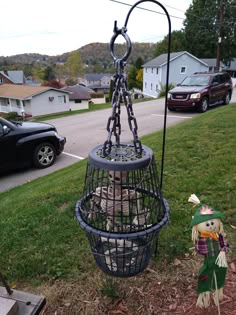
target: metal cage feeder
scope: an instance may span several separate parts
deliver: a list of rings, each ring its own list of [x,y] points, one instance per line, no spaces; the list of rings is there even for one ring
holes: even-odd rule
[[[116,68],[114,79],[112,101],[112,114],[107,125],[108,137],[104,144],[97,146],[89,153],[83,195],[76,205],[76,218],[80,225],[85,231],[94,257],[98,267],[107,274],[118,277],[128,277],[136,275],[143,271],[148,265],[151,258],[162,227],[168,223],[170,210],[168,203],[162,196],[161,190],[163,167],[162,162],[161,177],[160,181],[153,151],[148,147],[141,144],[137,134],[138,126],[133,112],[131,96],[127,88],[127,83],[124,71],[125,62],[130,54],[131,50],[131,43],[126,31],[126,27],[118,29],[115,21],[114,34],[110,43],[110,49]],[[134,138],[133,143],[120,143],[121,130],[120,119],[120,102],[123,102],[127,110],[129,126]],[[114,55],[114,42],[118,35],[122,35],[125,39],[127,44],[127,51],[121,60]],[[117,141],[114,145],[111,140],[113,135]],[[135,6],[133,6],[128,15],[129,16]],[[137,2],[138,4],[146,0]]]

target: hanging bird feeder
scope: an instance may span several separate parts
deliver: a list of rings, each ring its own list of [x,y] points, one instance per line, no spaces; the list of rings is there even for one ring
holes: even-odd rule
[[[148,265],[158,238],[161,228],[169,222],[169,206],[167,201],[163,198],[161,190],[163,173],[166,120],[166,105],[165,110],[161,172],[161,178],[159,175],[153,152],[149,147],[142,145],[137,133],[138,125],[133,111],[131,95],[127,88],[127,81],[124,69],[132,47],[130,39],[127,34],[127,25],[129,16],[133,9],[144,0],[139,2],[131,8],[128,14],[125,25],[122,29],[118,29],[115,21],[114,33],[110,42],[110,49],[115,67],[115,73],[113,83],[112,106],[112,115],[108,118],[107,127],[108,136],[104,143],[95,147],[89,154],[83,195],[76,205],[76,218],[81,226],[86,232],[97,266],[107,274],[119,277],[128,277],[136,275],[144,270]],[[128,124],[133,137],[132,143],[125,143],[120,141],[121,129],[120,115],[121,109],[121,102],[127,110]],[[114,42],[119,35],[123,36],[127,45],[127,51],[121,59],[117,58],[114,52]],[[156,1],[151,1],[160,5],[169,16],[164,7]],[[168,53],[168,67],[169,65],[169,51]],[[168,74],[167,76],[167,87],[168,85]]]

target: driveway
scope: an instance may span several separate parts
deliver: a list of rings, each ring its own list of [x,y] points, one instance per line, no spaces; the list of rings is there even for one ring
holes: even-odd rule
[[[2,192],[35,179],[41,177],[79,161],[87,157],[90,151],[98,144],[103,144],[107,137],[107,121],[111,114],[111,108],[99,111],[87,113],[51,120],[46,122],[53,124],[57,129],[59,134],[66,136],[67,140],[64,151],[58,158],[54,165],[46,169],[41,170],[35,169],[27,169],[0,176],[0,192]],[[133,105],[134,114],[137,120],[138,126],[138,133],[139,137],[155,132],[159,130],[163,129],[164,117],[164,99],[157,99],[146,102],[138,103]],[[167,127],[191,118],[199,114],[192,112],[177,112],[171,113],[167,112]],[[121,142],[132,141],[132,134],[128,126],[126,109],[123,105],[121,108]],[[232,102],[236,102],[236,94],[234,88],[234,92]]]

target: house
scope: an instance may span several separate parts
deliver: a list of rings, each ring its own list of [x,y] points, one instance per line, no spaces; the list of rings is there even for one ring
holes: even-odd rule
[[[20,115],[24,114],[28,116],[38,116],[50,114],[54,113],[65,112],[70,110],[69,101],[69,92],[62,90],[49,87],[39,86],[18,85],[14,84],[4,84],[0,86],[0,112],[16,112]]]
[[[40,82],[33,78],[35,77],[32,76],[28,76],[27,78],[26,76],[25,83],[27,85],[39,86],[42,84]]]
[[[208,64],[200,59],[191,54],[186,51],[176,52],[170,53],[169,76],[169,82],[175,85],[181,82],[186,76],[191,74],[195,72],[205,72],[209,70]],[[167,54],[163,54],[149,61],[143,65],[143,94],[149,96],[154,97],[158,97],[162,88],[166,85],[167,62]]]
[[[69,100],[70,108],[71,110],[75,110],[88,109],[89,107],[89,101],[91,100],[91,96],[90,93],[94,93],[94,91],[81,85],[77,84],[77,85],[65,87],[62,90],[69,92]]]
[[[201,60],[205,63],[207,64],[208,68],[208,70],[206,71],[211,72],[215,72],[217,71],[216,62],[217,64],[217,60],[216,58],[212,58],[202,59],[201,57],[200,61]],[[219,71],[222,71],[223,67],[224,69],[224,65],[221,61],[220,64]]]
[[[236,85],[236,58],[234,58],[224,69],[224,71],[228,72],[232,78],[233,84],[235,87]]]
[[[26,77],[25,76],[23,71],[21,70],[3,70],[5,71],[0,71],[0,85],[3,84],[20,84],[33,85],[37,85],[37,86],[41,85],[41,83],[35,80],[32,76]]]
[[[14,81],[7,75],[5,71],[0,71],[0,85],[5,84],[14,84]]]
[[[0,85],[3,84],[24,84],[26,83],[26,79],[22,70],[3,70],[5,71],[0,71]]]
[[[112,80],[113,76],[112,74],[103,74],[92,73],[88,74],[85,74],[84,78],[79,80],[81,81],[80,82],[84,83],[86,86],[94,90],[95,92],[100,93],[108,94],[109,93],[111,78]]]

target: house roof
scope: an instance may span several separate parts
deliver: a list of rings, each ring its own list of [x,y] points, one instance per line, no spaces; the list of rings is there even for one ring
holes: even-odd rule
[[[6,78],[13,83],[14,83],[13,79],[10,78],[4,71],[0,71],[0,74]]]
[[[109,77],[110,78],[114,76],[111,74],[104,74],[92,73],[88,73],[90,74],[85,74],[85,79],[88,81],[99,81],[103,78],[105,77]]]
[[[70,92],[69,97],[70,100],[87,100],[91,99],[91,97],[90,93],[96,93],[93,90],[80,85],[77,85],[73,86],[69,86],[62,89],[69,92]]]
[[[12,81],[13,83],[18,84],[23,84],[25,83],[25,79],[24,72],[21,70],[8,70],[4,71],[1,71],[2,76],[3,75]]]
[[[0,97],[8,98],[23,99],[27,99],[31,98],[36,95],[43,93],[49,90],[55,90],[63,93],[69,93],[66,91],[49,87],[39,86],[18,85],[13,84],[2,84],[4,85],[0,85]]]
[[[161,67],[167,63],[167,53],[165,54],[163,54],[149,61],[142,66],[144,67]],[[170,53],[170,62],[184,54],[187,54],[196,60],[197,60],[207,66],[207,64],[200,59],[199,59],[186,51],[182,51],[180,52],[174,52]]]
[[[9,77],[13,80],[15,84],[23,84],[25,83],[25,79],[24,72],[21,70],[16,70],[14,71],[10,70],[10,71],[8,70],[7,72]]]
[[[218,60],[215,58],[202,58],[199,60],[201,60],[205,63],[210,67],[214,67],[216,66],[216,62]],[[221,61],[220,64],[221,67],[224,66],[224,65]]]

